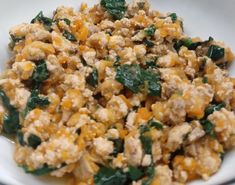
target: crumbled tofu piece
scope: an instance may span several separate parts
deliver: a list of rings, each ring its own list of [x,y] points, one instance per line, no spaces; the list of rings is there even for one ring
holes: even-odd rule
[[[157,167],[155,169],[157,173],[156,174],[154,177],[153,181],[152,182],[153,184],[157,183],[156,184],[164,185],[162,184],[167,185],[171,185],[173,184],[172,179],[173,174],[170,168],[166,165],[157,165]]]
[[[19,77],[23,80],[28,80],[32,75],[36,65],[33,62],[29,61],[24,61],[20,62],[15,62],[12,67],[12,70],[19,75]]]
[[[184,123],[180,125],[178,125],[172,128],[169,132],[169,134],[166,146],[167,146],[167,147],[170,151],[174,151],[183,143],[184,137],[191,131],[191,127],[188,123]]]
[[[101,156],[105,158],[106,157],[113,152],[114,149],[113,142],[108,140],[104,138],[99,137],[99,138],[94,139],[94,142],[93,142],[95,149],[96,153]]]
[[[235,117],[234,112],[229,111],[224,108],[223,107],[220,111],[216,111],[212,114],[208,116],[208,119],[215,125],[215,129],[214,129],[216,133],[219,137],[218,138],[220,142],[225,143],[229,138],[235,134]]]
[[[124,150],[124,154],[127,159],[128,163],[131,165],[135,166],[139,166],[141,164],[143,156],[143,151],[140,139],[137,137],[130,136],[130,137],[125,138]]]

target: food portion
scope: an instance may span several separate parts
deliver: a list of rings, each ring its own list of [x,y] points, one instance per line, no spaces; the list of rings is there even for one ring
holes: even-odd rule
[[[218,171],[222,163],[224,154],[235,146],[235,78],[229,77],[227,69],[235,57],[230,49],[221,42],[216,41],[211,37],[205,40],[187,37],[183,29],[183,20],[175,13],[161,13],[151,9],[148,0],[135,0],[129,4],[122,0],[101,0],[100,4],[95,5],[91,8],[87,7],[86,2],[82,4],[79,10],[62,6],[56,9],[52,18],[47,17],[41,12],[29,23],[23,23],[10,29],[12,57],[8,63],[8,67],[0,77],[0,126],[2,133],[16,137],[16,146],[14,158],[18,166],[22,167],[25,172],[39,176],[49,174],[60,178],[70,173],[72,179],[71,183],[76,185],[183,185],[190,181],[202,178],[206,180]]]

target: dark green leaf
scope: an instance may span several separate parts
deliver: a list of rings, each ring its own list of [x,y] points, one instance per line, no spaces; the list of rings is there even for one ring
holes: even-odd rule
[[[149,37],[154,36],[156,29],[157,28],[153,25],[151,25],[151,26],[145,29],[144,32],[145,30],[145,35],[147,36],[151,36]]]
[[[152,120],[149,120],[147,124],[151,127],[153,127],[157,129],[163,129],[163,127],[161,123],[154,121],[154,119],[150,119]]]
[[[169,15],[171,18],[173,23],[177,21],[178,17],[176,13],[173,13]]]
[[[86,81],[90,86],[95,87],[98,85],[98,77],[99,79],[98,74],[98,70],[95,68],[94,68],[92,73],[90,73],[90,74],[86,79]]]
[[[33,90],[30,97],[29,97],[26,107],[24,111],[24,115],[26,116],[30,111],[38,107],[43,107],[48,106],[50,102],[49,101],[47,97],[42,97],[39,95],[39,91],[37,90]]]
[[[139,8],[140,9],[142,9],[140,10],[144,9],[145,3],[146,2],[139,2],[137,3]]]
[[[110,139],[110,141],[112,141],[114,145],[114,150],[111,155],[113,155],[115,157],[119,154],[117,153],[122,153],[124,150],[124,141],[121,139]]]
[[[17,140],[21,146],[27,145],[26,144],[24,141],[24,134],[20,131],[18,131],[16,136],[17,138]]]
[[[146,179],[142,181],[142,185],[150,185],[153,179],[155,174],[155,170],[154,166],[149,166],[147,169],[146,176],[148,177]]]
[[[42,176],[47,174],[58,169],[59,168],[54,168],[47,166],[49,165],[44,165],[44,166],[38,169],[34,170],[29,170],[27,166],[22,166],[25,172],[28,173],[38,176]]]
[[[136,181],[140,179],[142,176],[143,178],[144,172],[140,169],[142,168],[132,167],[134,166],[129,166],[129,172],[128,170],[131,179],[132,181]]]
[[[67,31],[64,31],[63,36],[70,41],[75,42],[77,41],[76,37],[71,33]]]
[[[213,104],[209,106],[205,109],[205,115],[206,117],[211,114],[215,111],[218,111],[225,107],[227,105],[225,103],[222,103],[218,104]]]
[[[144,134],[140,136],[140,139],[144,150],[145,154],[152,154],[152,140],[149,136],[145,136]]]
[[[25,37],[17,37],[11,34],[10,36],[11,38],[11,42],[9,46],[13,48],[16,44],[17,43],[25,39]]]
[[[115,67],[121,66],[120,65],[120,60],[121,60],[120,56],[117,56],[115,61],[113,65]]]
[[[76,130],[76,134],[79,135],[81,134],[81,128],[79,128]]]
[[[223,50],[225,49],[221,47],[216,45],[211,45],[208,50],[207,55],[208,57],[215,61],[216,61],[224,57],[225,50]]]
[[[146,132],[150,131],[150,128],[146,125],[141,125],[140,128],[140,133],[141,135],[145,133]]]
[[[204,82],[202,83],[208,83],[208,77],[206,76],[204,76],[202,81]]]
[[[213,123],[208,120],[201,120],[201,125],[202,125],[204,130],[206,134],[210,135],[212,138],[216,138],[216,135],[214,131],[214,127]]]
[[[223,161],[225,156],[225,153],[223,152],[221,152],[220,155],[221,160]]]
[[[117,69],[116,80],[122,84],[130,90],[135,93],[138,93],[140,91],[140,87],[143,83],[142,79],[141,68],[140,69],[139,65],[130,65],[124,64],[126,65],[119,66]]]
[[[150,59],[147,60],[149,61],[146,61],[145,66],[147,68],[156,68],[157,66],[157,61],[159,57],[154,57]]]
[[[42,61],[38,61],[37,64],[37,65],[32,75],[32,83],[33,89],[38,89],[43,81],[47,80],[49,77],[49,71],[47,70],[47,66],[45,61],[43,59]]]
[[[43,24],[46,30],[47,29],[49,31],[51,31],[51,28],[53,21],[52,19],[44,16],[42,11],[40,12],[39,13],[31,22],[31,23],[35,23],[38,22]]]
[[[3,131],[7,134],[14,134],[18,131],[17,130],[21,128],[19,117],[19,113],[15,107],[10,104],[10,100],[9,99],[3,90],[0,89],[0,97],[2,101],[3,106],[7,109],[8,113],[9,114],[4,115],[3,124]]]
[[[135,93],[138,93],[140,90],[141,86],[147,85],[148,95],[153,96],[159,96],[161,92],[161,85],[159,81],[159,75],[153,73],[153,72],[142,69],[141,69],[139,65],[123,65],[117,68],[116,80],[121,83],[130,90]]]
[[[184,46],[188,48],[190,50],[196,50],[198,46],[199,46],[210,43],[213,39],[212,37],[209,37],[209,39],[205,41],[201,42],[193,42],[191,38],[185,38],[178,41],[174,44],[174,47],[177,52],[179,51],[182,46]]]
[[[41,143],[42,142],[40,137],[37,136],[33,134],[30,134],[29,138],[28,136],[28,145],[33,148],[36,149]]]
[[[154,47],[154,43],[150,40],[146,38],[143,40],[143,43],[149,48],[150,48]]]
[[[116,20],[121,19],[124,17],[125,12],[127,8],[126,9],[126,4],[125,0],[101,0],[101,3],[100,3],[103,8],[107,10],[106,11],[112,16],[112,18]]]
[[[70,26],[71,22],[69,19],[65,18],[63,19],[62,19],[66,24]]]
[[[160,77],[160,76],[150,71],[144,70],[142,68],[141,72],[142,70],[142,77],[143,81],[145,81],[147,85],[147,88],[148,92],[147,92],[149,96],[160,96],[161,94],[161,85],[159,81]]]
[[[114,169],[106,167],[101,167],[97,174],[94,177],[94,181],[95,185],[126,185],[127,180],[127,174],[123,173],[120,169]]]

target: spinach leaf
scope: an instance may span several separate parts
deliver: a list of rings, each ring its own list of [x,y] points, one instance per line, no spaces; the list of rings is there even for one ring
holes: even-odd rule
[[[169,15],[171,18],[173,23],[177,21],[178,17],[176,13],[173,13]]]
[[[138,2],[137,4],[139,9],[141,10],[144,9],[145,3],[146,2]]]
[[[128,179],[127,180],[127,175],[124,173],[119,169],[114,169],[106,167],[101,167],[97,174],[94,177],[94,181],[95,185],[125,185]]]
[[[38,15],[31,21],[31,23],[35,23],[38,22],[43,24],[46,30],[51,31],[52,29],[51,27],[53,23],[53,20],[50,18],[44,16],[42,11],[40,11]]]
[[[147,91],[149,92],[147,92],[149,96],[160,96],[161,94],[161,85],[159,81],[160,80],[160,76],[150,71],[144,70],[142,68],[141,72],[142,70],[142,77],[145,82],[146,82],[147,86]]]
[[[154,166],[151,166],[147,168],[147,170],[146,175],[147,177],[144,181],[143,179],[142,185],[150,185],[153,179],[155,174],[155,170]]]
[[[126,65],[119,66],[117,69],[116,80],[122,84],[130,90],[135,93],[138,93],[140,91],[140,87],[143,83],[142,80],[142,76],[141,69],[139,65],[130,65],[124,64]]]
[[[213,38],[211,37],[209,37],[209,39],[205,41],[201,42],[193,42],[191,38],[185,38],[178,41],[174,44],[174,47],[177,52],[179,51],[182,46],[184,46],[188,48],[190,50],[196,50],[198,46],[199,46],[210,43],[212,40],[213,42]]]
[[[150,26],[144,30],[146,36],[151,36],[149,37],[154,36],[156,29],[155,25],[152,25]]]
[[[101,0],[101,3],[100,3],[103,8],[106,9],[107,12],[111,15],[113,19],[118,20],[123,18],[126,10],[127,8],[126,9],[126,4],[125,0]]]
[[[3,122],[3,131],[7,134],[14,134],[18,131],[17,130],[21,128],[19,116],[19,112],[18,111],[15,107],[10,104],[10,100],[9,99],[5,93],[1,88],[0,90],[0,97],[2,101],[3,106],[7,109],[8,113],[9,114],[4,115]]]
[[[59,168],[49,167],[49,166],[45,164],[44,166],[40,168],[35,170],[31,170],[26,166],[22,166],[25,172],[28,173],[38,176],[42,176],[47,174],[58,169]]]
[[[48,105],[49,105],[50,102],[49,101],[47,97],[42,97],[39,95],[39,91],[37,90],[33,90],[30,97],[29,97],[26,107],[24,111],[24,115],[26,116],[30,111],[38,107],[44,107]]]
[[[155,173],[155,170],[153,166],[147,167],[148,168],[138,167],[140,168],[129,166],[128,168],[128,172],[124,172],[120,169],[114,169],[106,167],[101,167],[97,174],[94,177],[94,181],[95,185],[127,185],[131,184],[132,181],[136,181],[146,176],[146,178],[144,179],[142,184],[145,185],[150,185]]]
[[[140,168],[135,167],[131,166],[130,165],[128,169],[129,175],[132,181],[134,181],[138,180],[145,175],[144,174],[144,173],[142,169]]]
[[[17,37],[11,34],[10,36],[11,38],[11,43],[8,45],[12,48],[14,48],[14,47],[16,44],[17,43],[25,39],[25,37]]]
[[[142,145],[142,146],[144,150],[145,154],[152,154],[152,141],[151,137],[145,134],[146,132],[150,131],[149,127],[145,125],[142,125],[140,128],[140,138]]]
[[[158,57],[154,57],[152,58],[147,61],[146,62],[145,67],[148,68],[156,68],[157,67],[157,63]]]
[[[64,31],[63,35],[66,39],[70,41],[75,42],[77,41],[76,37],[71,33],[67,31]]]
[[[134,93],[138,93],[140,90],[141,86],[147,85],[147,90],[148,95],[153,96],[159,96],[161,92],[161,85],[159,81],[160,80],[159,75],[153,73],[153,72],[142,69],[141,69],[139,65],[125,65],[127,64],[120,66],[117,69],[116,80],[121,83],[130,90]]]
[[[151,127],[153,127],[157,129],[163,129],[163,125],[160,123],[156,121],[153,120],[155,119],[150,119],[152,120],[149,120],[147,124]]]
[[[210,135],[212,138],[216,138],[216,135],[214,131],[214,126],[212,122],[206,119],[207,120],[201,120],[200,122],[203,127],[204,130],[206,134]]]
[[[18,131],[16,136],[17,140],[21,146],[27,145],[26,144],[24,141],[24,134],[20,131]]]
[[[59,20],[63,20],[66,24],[70,26],[71,25],[71,21],[69,19],[65,18]]]
[[[206,76],[204,76],[202,82],[204,83],[208,83],[208,77]]]
[[[149,48],[150,48],[154,47],[154,43],[150,40],[146,38],[143,40],[143,43]]]
[[[219,46],[215,45],[211,45],[208,50],[207,55],[208,57],[215,61],[216,61],[224,57],[225,53],[225,49]]]
[[[33,73],[31,79],[32,77],[32,83],[33,89],[38,89],[43,81],[47,80],[49,77],[49,72],[47,68],[46,62],[43,60],[36,62],[38,63]]]
[[[120,66],[120,62],[121,58],[120,56],[117,56],[115,61],[113,65],[115,67],[116,67]]]
[[[41,143],[42,142],[40,137],[37,136],[33,134],[30,134],[29,138],[28,136],[28,145],[33,148],[36,149]]]
[[[209,106],[205,109],[205,115],[206,117],[211,114],[215,111],[218,111],[225,107],[227,105],[225,103],[222,103],[218,104],[213,104]]]
[[[94,68],[92,73],[90,73],[88,77],[87,76],[86,81],[90,86],[95,87],[98,85],[98,77],[99,79],[98,74],[98,70],[95,68]]]
[[[145,136],[143,133],[140,137],[141,142],[144,150],[145,154],[152,154],[152,140],[150,136]]]
[[[115,157],[119,154],[117,153],[122,153],[124,150],[124,143],[123,139],[119,139],[121,138],[117,139],[110,139],[110,142],[111,140],[114,144],[114,150],[111,155],[113,155]]]

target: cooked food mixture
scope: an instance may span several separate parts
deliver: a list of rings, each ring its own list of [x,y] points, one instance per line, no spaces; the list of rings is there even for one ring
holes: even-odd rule
[[[205,40],[198,38],[190,38],[183,32],[183,20],[174,13],[162,13],[149,9],[150,5],[147,0],[135,0],[129,4],[122,0],[101,0],[100,4],[88,8],[84,2],[78,10],[62,6],[56,9],[52,18],[48,18],[41,12],[29,23],[24,23],[10,29],[12,57],[8,64],[8,68],[0,77],[0,127],[3,134],[16,137],[16,147],[14,155],[14,161],[27,172],[39,176],[49,174],[53,176],[60,177],[70,174],[74,185],[183,185],[192,180],[202,178],[206,180],[218,171],[222,163],[225,152],[235,146],[235,78],[229,77],[227,69],[235,57],[230,49],[221,42],[217,42],[211,37]]]

